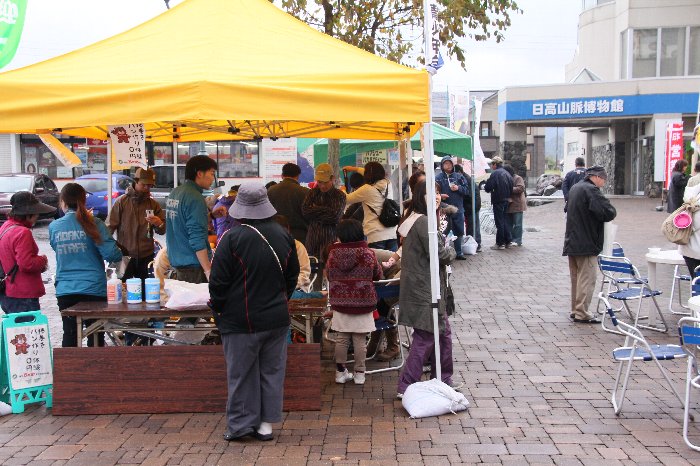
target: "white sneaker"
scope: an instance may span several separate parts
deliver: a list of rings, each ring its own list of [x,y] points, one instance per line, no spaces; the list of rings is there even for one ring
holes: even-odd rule
[[[404,394],[402,393],[397,393],[396,398],[400,400],[403,398]]]
[[[353,374],[349,373],[347,369],[346,369],[342,372],[336,371],[335,382],[339,384],[343,384],[353,379]]]
[[[365,373],[363,372],[356,372],[354,375],[354,383],[359,385],[363,385],[365,382]]]

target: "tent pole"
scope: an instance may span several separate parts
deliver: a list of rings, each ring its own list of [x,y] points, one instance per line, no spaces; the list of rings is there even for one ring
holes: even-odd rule
[[[424,145],[423,149],[424,161],[428,162],[426,169],[427,206],[430,266],[431,280],[431,303],[433,318],[433,326],[435,353],[435,371],[437,380],[442,380],[439,338],[439,314],[440,286],[438,252],[438,230],[436,210],[433,203],[436,197],[435,179],[432,126],[432,76],[429,72],[429,93],[428,97],[429,103],[429,121],[424,124]],[[432,25],[431,0],[423,0],[425,55],[425,62],[428,66],[432,60],[432,31]]]
[[[107,215],[108,219],[112,209],[112,199],[113,183],[112,176],[113,168],[112,164],[113,144],[110,137],[109,142],[107,148],[108,152],[107,161],[107,173],[108,177],[107,182],[107,197],[108,195],[107,204]]]

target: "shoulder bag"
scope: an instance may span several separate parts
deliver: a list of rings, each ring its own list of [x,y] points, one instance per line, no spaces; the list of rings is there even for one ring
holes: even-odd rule
[[[690,242],[690,239],[695,230],[692,220],[692,214],[700,208],[695,198],[688,203],[684,203],[666,218],[662,224],[661,230],[667,240],[675,244],[686,245]]]
[[[388,184],[384,194],[379,189],[375,188],[384,199],[381,211],[379,215],[368,203],[367,206],[378,218],[381,224],[387,227],[393,227],[398,225],[401,219],[401,212],[398,203],[394,200],[388,198]]]

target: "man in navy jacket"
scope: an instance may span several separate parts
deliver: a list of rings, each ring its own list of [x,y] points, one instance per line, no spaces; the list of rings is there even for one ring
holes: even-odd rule
[[[457,253],[457,260],[465,260],[461,247],[462,239],[464,235],[465,218],[464,217],[464,199],[468,194],[468,185],[465,177],[461,174],[454,171],[454,166],[450,156],[445,156],[441,162],[441,171],[436,177],[436,181],[440,186],[442,201],[459,209],[458,212],[448,216],[448,230],[453,232],[455,239],[454,246]]]
[[[492,171],[485,185],[485,191],[491,193],[491,200],[497,232],[496,237],[496,244],[490,248],[496,250],[502,250],[508,248],[512,240],[511,229],[508,218],[507,211],[509,201],[513,188],[513,179],[509,173],[503,168],[503,159],[499,156],[492,157]]]

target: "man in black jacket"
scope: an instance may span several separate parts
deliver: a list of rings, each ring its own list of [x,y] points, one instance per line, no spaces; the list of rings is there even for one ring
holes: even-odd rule
[[[227,367],[228,391],[227,414],[227,428],[223,438],[228,441],[250,436],[262,440],[272,440],[271,423],[281,422],[289,318],[287,301],[295,289],[299,272],[299,265],[294,240],[288,232],[271,218],[277,213],[268,199],[265,188],[259,183],[249,182],[241,185],[236,198],[228,213],[242,224],[226,232],[219,242],[212,265],[209,285],[210,303],[217,326],[220,330]]]
[[[301,169],[297,164],[291,163],[285,163],[282,168],[282,181],[268,189],[268,195],[270,202],[278,213],[285,216],[289,223],[291,232],[294,238],[302,243],[305,243],[308,227],[308,223],[302,213],[302,206],[309,189],[300,185],[298,180],[301,173]]]
[[[503,159],[499,156],[492,157],[492,172],[484,187],[485,191],[491,193],[491,200],[497,232],[496,237],[496,244],[490,248],[496,250],[500,250],[507,249],[512,241],[511,228],[507,213],[509,201],[513,188],[513,179],[509,173],[503,168]]]
[[[575,160],[575,169],[567,173],[562,183],[562,192],[565,200],[564,205],[564,212],[567,212],[567,206],[569,195],[570,189],[577,183],[581,181],[585,178],[585,160],[581,157],[577,157]]]
[[[563,255],[568,256],[571,282],[571,312],[570,316],[576,323],[600,323],[588,309],[592,298],[595,287],[597,270],[597,256],[602,251],[604,239],[604,223],[611,221],[616,217],[616,210],[599,189],[606,184],[607,174],[602,166],[594,166],[587,169],[585,180],[576,184],[570,190]]]

